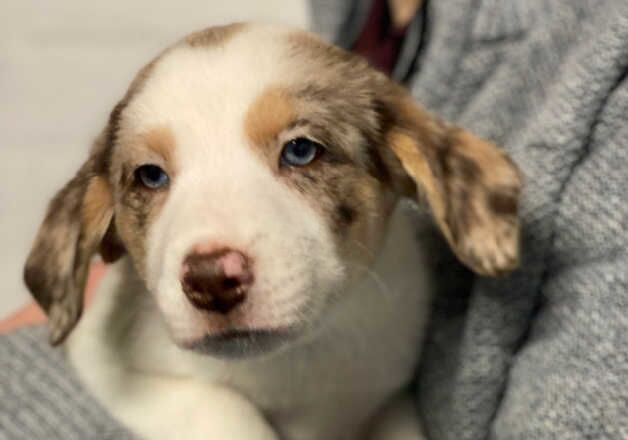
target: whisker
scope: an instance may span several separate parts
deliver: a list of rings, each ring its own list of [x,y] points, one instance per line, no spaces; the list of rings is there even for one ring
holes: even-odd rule
[[[377,272],[366,265],[354,262],[349,262],[349,264],[353,266],[362,271],[375,282],[378,291],[386,296],[391,296],[392,290],[387,284],[381,276]]]
[[[355,243],[357,246],[361,248],[369,259],[373,259],[375,257],[375,253],[365,244],[361,241],[355,238],[351,238],[351,241]]]

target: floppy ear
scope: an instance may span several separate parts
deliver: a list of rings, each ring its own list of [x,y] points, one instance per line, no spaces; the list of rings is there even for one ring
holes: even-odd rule
[[[480,138],[461,128],[447,124],[419,107],[405,91],[397,86],[392,86],[383,103],[386,118],[384,155],[398,190],[405,196],[424,198],[428,203],[436,222],[458,258],[477,273],[494,276],[514,269],[518,262],[519,235],[518,204],[521,182],[518,169],[502,150],[493,144]]]
[[[39,230],[24,269],[24,281],[36,300],[48,315],[50,330],[50,342],[54,345],[61,343],[77,322],[82,312],[83,302],[83,293],[91,258],[98,250],[101,245],[104,260],[113,260],[121,255],[119,244],[114,238],[115,233],[111,229],[113,214],[112,194],[106,173],[107,135],[106,130],[96,141],[88,159],[73,178],[57,193],[50,203],[44,220]],[[103,242],[106,234],[109,238]]]

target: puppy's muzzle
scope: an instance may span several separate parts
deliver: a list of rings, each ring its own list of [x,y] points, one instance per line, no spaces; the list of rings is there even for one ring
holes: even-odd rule
[[[182,289],[191,303],[199,309],[226,314],[232,310],[246,299],[247,293],[254,279],[249,258],[241,252],[226,248],[215,250],[209,252],[198,246],[184,259],[181,278]]]

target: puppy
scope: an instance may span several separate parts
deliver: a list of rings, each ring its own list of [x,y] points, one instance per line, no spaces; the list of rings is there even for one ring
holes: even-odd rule
[[[52,344],[61,344],[80,320],[84,285],[91,257],[98,253],[112,265],[90,308],[65,345],[69,359],[86,386],[117,419],[141,437],[156,439],[362,439],[374,432],[391,439],[393,430],[419,436],[418,420],[408,402],[391,403],[410,381],[417,362],[433,284],[429,250],[416,236],[417,223],[399,201],[404,198],[428,207],[435,223],[459,259],[479,274],[497,275],[517,265],[519,173],[514,165],[497,147],[439,119],[417,106],[407,92],[359,58],[302,31],[265,25],[235,24],[197,32],[167,49],[139,72],[95,143],[86,162],[51,203],[25,267],[25,282],[49,317]]]

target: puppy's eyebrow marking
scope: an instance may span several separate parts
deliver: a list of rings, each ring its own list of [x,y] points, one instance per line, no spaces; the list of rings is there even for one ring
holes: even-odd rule
[[[171,129],[165,126],[159,126],[146,131],[142,136],[143,144],[149,149],[162,157],[164,161],[172,166],[174,165],[174,151],[176,144],[174,135]]]
[[[244,121],[244,127],[247,138],[249,139],[253,146],[262,147],[269,145],[280,133],[291,125],[296,118],[295,106],[292,98],[287,91],[280,88],[272,87],[267,89],[258,96],[247,111]]]

